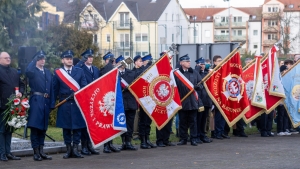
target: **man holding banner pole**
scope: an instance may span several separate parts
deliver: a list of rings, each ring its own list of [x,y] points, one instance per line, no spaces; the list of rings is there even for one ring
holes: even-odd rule
[[[141,143],[140,148],[145,149],[147,149],[156,148],[157,146],[151,143],[149,139],[150,132],[151,128],[151,122],[152,122],[150,118],[143,109],[144,108],[140,107],[139,118],[140,118],[139,125],[139,134],[141,141]],[[143,72],[144,72],[145,68],[143,65],[142,58],[140,55],[136,55],[138,56],[135,56],[133,60],[134,60],[135,67],[132,69],[135,73],[136,77],[140,76]]]
[[[122,146],[118,149],[123,150],[137,150],[137,148],[133,146],[131,142],[133,133],[133,127],[136,111],[138,107],[137,103],[134,97],[127,88],[129,84],[133,82],[135,78],[135,73],[132,71],[124,67],[123,64],[121,67],[121,62],[125,59],[121,54],[115,61],[120,73],[119,74],[119,75],[121,79],[121,86],[123,90],[122,94],[123,96],[123,103],[125,112],[127,132],[126,132],[121,135],[122,141]]]
[[[63,129],[63,133],[64,143],[66,144],[67,152],[62,158],[67,159],[72,156],[76,158],[84,158],[78,151],[78,146],[80,142],[81,136],[81,130],[86,127],[86,125],[79,109],[74,100],[74,97],[71,97],[74,93],[79,90],[83,87],[87,85],[87,82],[84,73],[82,69],[77,67],[73,67],[73,61],[74,53],[70,50],[66,50],[68,51],[63,52],[61,56],[61,62],[63,63],[63,67],[55,70],[53,78],[54,98],[58,98],[56,97],[59,96],[59,101],[67,100],[58,107],[56,125],[58,127]]]
[[[86,51],[81,54],[82,58],[75,66],[76,67],[82,68],[83,70],[88,84],[100,77],[100,72],[98,68],[92,65],[93,61],[94,51],[91,49],[87,49]],[[94,154],[98,155],[100,153],[93,148],[93,147],[87,131],[87,128],[83,128],[81,132],[81,145],[82,145],[81,149],[81,153],[84,155],[89,155]]]

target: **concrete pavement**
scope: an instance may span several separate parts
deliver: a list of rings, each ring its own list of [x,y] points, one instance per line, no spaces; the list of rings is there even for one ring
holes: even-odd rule
[[[215,169],[272,169],[300,169],[300,148],[299,144],[300,134],[290,136],[260,137],[260,135],[252,135],[247,138],[232,137],[231,139],[221,140],[216,140],[212,143],[205,144],[201,144],[195,147],[190,145],[159,148],[144,150],[140,149],[134,152],[126,151],[119,153],[104,154],[101,150],[101,154],[96,156],[88,156],[82,159],[62,159],[63,154],[52,154],[53,160],[37,162],[33,161],[32,156],[24,157],[19,161],[0,162],[0,168],[7,169],[25,168],[36,169],[52,168],[55,169],[107,169],[189,169],[200,169],[204,168]]]

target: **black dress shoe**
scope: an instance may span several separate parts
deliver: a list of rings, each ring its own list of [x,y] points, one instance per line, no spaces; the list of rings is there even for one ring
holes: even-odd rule
[[[176,145],[186,145],[187,144],[187,140],[180,140],[180,142]]]
[[[219,136],[215,136],[215,139],[223,140],[223,137]]]
[[[206,138],[204,138],[200,140],[204,143],[210,143],[211,142],[210,139],[205,137]]]
[[[196,141],[195,140],[191,140],[191,145],[193,146],[197,146],[198,145]]]
[[[170,142],[164,143],[164,145],[169,146],[177,146],[175,144],[169,141]]]
[[[270,137],[274,137],[274,135],[270,133],[268,133],[266,134]]]
[[[21,160],[21,158],[19,157],[14,156],[13,154],[9,153],[10,154],[6,154],[6,157],[10,160]]]
[[[5,154],[1,154],[0,157],[0,161],[8,161],[8,160]]]
[[[270,137],[266,134],[261,134],[261,137]]]
[[[161,142],[158,142],[156,143],[158,147],[166,147],[166,145]]]
[[[229,139],[231,138],[227,135],[223,134],[221,136],[224,138]]]
[[[240,137],[248,137],[248,134],[247,136],[244,132],[238,135]]]
[[[203,143],[200,138],[196,138],[195,140],[197,144],[202,144]]]

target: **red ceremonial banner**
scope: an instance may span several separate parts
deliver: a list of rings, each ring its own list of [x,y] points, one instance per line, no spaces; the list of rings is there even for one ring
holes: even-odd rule
[[[269,87],[270,83],[269,80],[271,79],[268,74],[269,65],[269,61],[268,57],[264,57],[262,61],[262,66],[263,80],[265,91],[265,95],[267,104],[267,108],[266,113],[268,114],[276,108],[284,99],[285,98],[274,96],[269,94]]]
[[[74,97],[79,108],[80,109],[86,123],[89,135],[94,147],[97,147],[109,141],[125,132],[126,132],[126,126],[124,130],[114,129],[114,116],[116,111],[116,108],[120,110],[122,108],[117,108],[118,104],[123,108],[123,102],[118,102],[119,97],[118,96],[117,85],[120,85],[118,79],[118,69],[116,68],[101,77],[91,83],[79,91],[75,93]],[[124,119],[125,115],[124,112],[120,114],[120,118]]]
[[[225,119],[227,123],[230,127],[234,125],[238,120],[240,120],[249,109],[249,103],[245,89],[245,84],[242,78],[241,79],[242,73],[242,67],[240,59],[240,55],[238,51],[234,54],[226,58],[221,62],[219,67],[215,69],[213,73],[209,74],[211,76],[204,81],[204,85],[210,97]]]
[[[147,114],[153,121],[159,130],[163,128],[176,113],[176,112],[182,108],[180,98],[175,81],[173,73],[168,56],[166,54],[157,61],[157,62],[150,67],[138,78],[128,87],[130,91],[134,96],[143,109]]]
[[[251,103],[251,97],[249,96],[253,95],[251,93],[253,92],[255,84],[254,79],[255,65],[255,61],[244,70],[243,71],[242,77],[246,85],[245,84],[247,96],[249,103]],[[264,112],[264,109],[254,106],[250,104],[250,110],[247,112],[246,113],[243,118],[244,120],[247,124],[259,116]]]

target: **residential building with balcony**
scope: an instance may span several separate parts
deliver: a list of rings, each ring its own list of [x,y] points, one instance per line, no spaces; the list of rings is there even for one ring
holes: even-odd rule
[[[234,42],[241,42],[245,41],[247,43],[241,48],[241,53],[248,51],[254,52],[258,54],[261,52],[261,13],[261,7],[241,8],[229,7],[231,8],[190,8],[184,9],[187,15],[190,17],[191,25],[195,25],[194,27],[195,31],[190,31],[190,34],[195,35],[190,37],[190,43],[211,43]],[[194,40],[195,41],[191,40],[194,36]],[[194,20],[195,15],[197,19]]]

